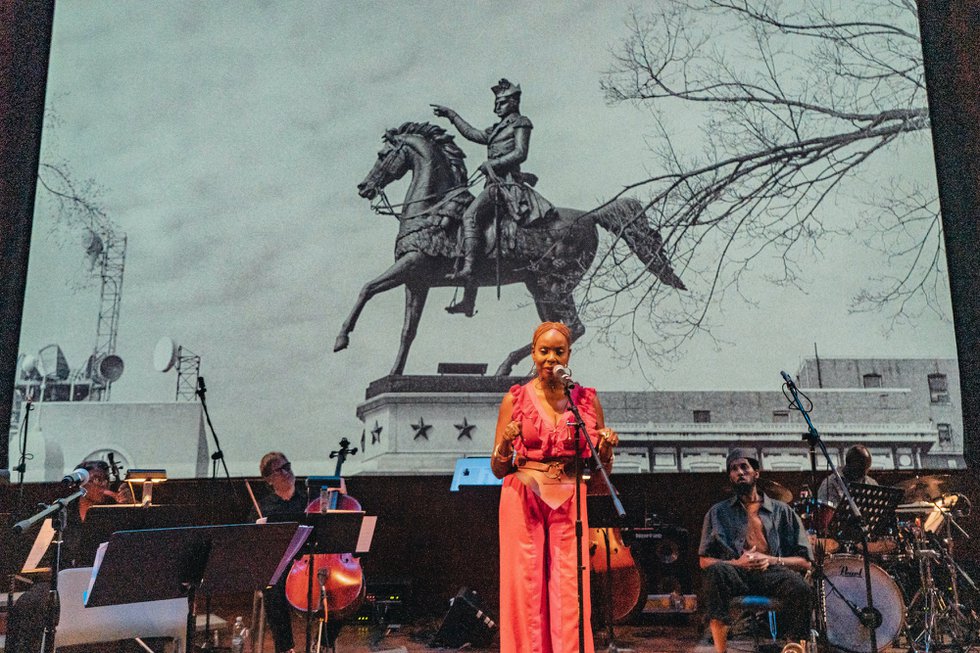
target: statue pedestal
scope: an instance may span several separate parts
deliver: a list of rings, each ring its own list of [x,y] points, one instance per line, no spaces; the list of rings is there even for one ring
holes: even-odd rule
[[[488,456],[492,450],[499,406],[504,395],[512,385],[525,382],[527,378],[466,375],[388,376],[374,381],[366,388],[365,401],[357,406],[357,416],[364,424],[364,449],[346,463],[351,474],[439,474],[452,475],[457,458],[468,456]]]

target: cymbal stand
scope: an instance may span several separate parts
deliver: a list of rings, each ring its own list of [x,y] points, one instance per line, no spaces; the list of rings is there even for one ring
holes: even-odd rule
[[[913,555],[919,561],[920,588],[913,597],[907,608],[909,641],[910,649],[918,653],[928,653],[938,647],[966,650],[976,641],[976,615],[971,611],[968,615],[959,599],[958,576],[962,575],[974,587],[972,580],[956,563],[952,555],[952,515],[947,512],[944,524],[945,535],[941,540],[937,537],[931,543],[927,532],[916,529]],[[945,567],[948,574],[950,595],[946,595],[936,581],[933,565]],[[912,633],[915,626],[922,627],[913,638]]]

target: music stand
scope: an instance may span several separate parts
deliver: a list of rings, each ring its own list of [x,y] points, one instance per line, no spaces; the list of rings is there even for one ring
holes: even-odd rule
[[[325,513],[303,513],[305,524],[313,528],[303,555],[317,554],[365,553],[370,546],[358,547],[365,516],[364,511],[331,510]],[[306,622],[306,652],[310,653],[312,640],[313,590],[313,568],[312,562],[306,567],[308,576]],[[324,622],[328,615],[324,614]]]
[[[867,525],[868,538],[877,538],[895,522],[895,510],[904,495],[904,490],[885,486],[852,483],[847,486]],[[855,524],[850,508],[844,501],[834,511],[828,531],[836,540],[861,541],[860,526]]]
[[[77,538],[75,566],[91,566],[100,543],[109,541],[111,534],[118,531],[126,531],[169,528],[204,524],[203,510],[195,505],[157,505],[122,504],[90,507],[85,521],[80,524],[75,532]]]
[[[604,528],[605,557],[606,571],[604,575],[604,590],[603,594],[604,620],[606,626],[609,652],[619,650],[615,643],[613,624],[614,619],[613,608],[613,587],[611,569],[611,545],[608,528],[621,528],[625,522],[616,509],[616,505],[611,501],[608,494],[588,494],[586,498],[588,522],[589,528]]]
[[[201,588],[212,594],[245,593],[264,588],[276,580],[275,573],[295,537],[299,536],[295,522],[269,525],[248,524],[126,531],[115,532],[110,537],[99,566],[93,570],[94,579],[86,596],[85,605],[94,607],[187,597],[188,603],[186,646],[191,649],[195,626],[194,601],[197,590]]]

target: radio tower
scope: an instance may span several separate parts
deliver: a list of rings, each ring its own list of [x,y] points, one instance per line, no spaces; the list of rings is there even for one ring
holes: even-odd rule
[[[91,241],[88,249],[90,258],[100,266],[101,288],[95,347],[87,365],[86,376],[92,380],[92,389],[89,399],[96,401],[106,401],[110,398],[111,384],[121,376],[123,369],[122,359],[115,354],[123,283],[127,239],[125,235],[118,235],[107,229],[101,235],[91,232]]]

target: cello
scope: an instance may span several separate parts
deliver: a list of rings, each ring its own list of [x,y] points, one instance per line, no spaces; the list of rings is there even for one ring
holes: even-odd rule
[[[321,597],[325,597],[330,621],[340,622],[354,615],[360,607],[365,597],[366,591],[363,573],[359,559],[353,553],[313,554],[312,568],[315,582],[313,598],[312,611],[321,611],[322,602]],[[294,562],[288,574],[285,587],[287,600],[294,609],[303,612],[310,610],[308,595],[311,556],[307,554]],[[339,490],[329,492],[330,500],[327,510],[360,511],[362,507],[355,498]],[[341,438],[339,451],[331,452],[330,457],[337,457],[335,476],[339,477],[343,463],[348,455],[354,455],[357,450],[349,448],[350,442],[345,438]],[[321,513],[320,497],[318,496],[309,502],[305,512],[309,514]]]
[[[646,597],[645,580],[642,570],[633,557],[630,546],[624,541],[620,527],[599,527],[590,529],[590,568],[592,575],[592,584],[600,599],[597,603],[603,606],[602,613],[607,625],[624,623],[639,612],[644,606]],[[588,492],[589,496],[608,496],[608,490],[603,484],[593,483]]]

